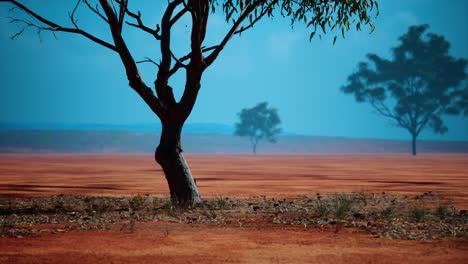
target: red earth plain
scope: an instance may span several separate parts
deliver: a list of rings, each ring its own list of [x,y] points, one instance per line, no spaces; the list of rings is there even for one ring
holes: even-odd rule
[[[313,227],[265,224],[235,227],[221,227],[158,222],[154,223],[137,223],[133,232],[117,230],[78,230],[57,234],[48,233],[20,238],[0,237],[0,263],[345,263],[468,263],[468,244],[466,240],[448,239],[436,241],[412,241],[371,237],[357,230],[346,228],[337,233]],[[325,194],[337,192],[381,192],[413,195],[430,192],[450,198],[453,204],[462,209],[468,209],[468,155],[432,154],[419,156],[399,155],[186,155],[202,196],[250,197],[264,195],[268,198],[297,198],[318,193]],[[4,154],[0,156],[0,198],[6,199],[63,194],[114,196],[144,194],[168,196],[168,188],[161,170],[154,162],[152,155],[141,154],[135,155],[42,154],[38,155]]]

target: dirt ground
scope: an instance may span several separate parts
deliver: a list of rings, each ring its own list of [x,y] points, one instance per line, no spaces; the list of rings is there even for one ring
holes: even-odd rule
[[[430,191],[452,197],[455,205],[464,209],[468,209],[468,155],[442,155],[420,155],[415,157],[408,155],[268,155],[186,155],[202,195],[213,196],[248,197],[262,195],[279,198],[293,198],[307,194],[362,191],[371,192],[387,192],[411,194],[417,194]],[[0,197],[23,197],[62,194],[107,195],[128,195],[137,194],[168,195],[168,187],[161,169],[155,162],[153,155],[20,155],[0,155]]]
[[[468,263],[468,243],[461,241],[420,242],[401,240],[392,240],[381,238],[371,238],[365,234],[353,233],[352,229],[343,230],[337,234],[329,231],[321,231],[315,228],[293,227],[247,227],[231,229],[227,228],[207,228],[203,226],[196,226],[162,223],[151,224],[139,224],[133,233],[116,230],[104,231],[74,231],[67,233],[42,235],[35,238],[19,239],[0,239],[0,263],[146,263],[345,263],[349,264],[358,263]]]
[[[161,221],[144,223],[138,222],[132,232],[115,227],[111,230],[78,230],[55,234],[48,232],[21,238],[0,237],[0,263],[346,263],[468,263],[468,241],[461,239],[449,239],[434,241],[412,241],[395,239],[375,238],[352,228],[345,228],[337,233],[311,226],[254,223],[237,227],[218,227],[196,224],[180,224]],[[422,155],[415,157],[404,155],[296,155],[268,156],[217,155],[188,155],[188,160],[203,196],[213,196],[248,197],[262,195],[278,198],[290,198],[301,197],[306,194],[361,191],[412,194],[432,192],[449,196],[459,208],[468,209],[468,155]],[[162,172],[154,162],[152,155],[0,155],[0,198],[13,198],[62,194],[107,195],[129,195],[136,194],[167,195],[167,186]],[[42,226],[43,229],[54,229],[54,226]]]

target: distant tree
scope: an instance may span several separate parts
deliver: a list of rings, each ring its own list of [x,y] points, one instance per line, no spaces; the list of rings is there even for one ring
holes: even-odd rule
[[[242,109],[238,115],[240,119],[240,122],[235,124],[235,130],[234,134],[238,136],[244,137],[248,137],[251,143],[253,153],[256,154],[257,150],[257,145],[260,140],[264,139],[275,144],[276,140],[276,135],[281,132],[281,128],[279,126],[281,122],[276,109],[272,108],[268,108],[268,103],[264,102],[259,104],[252,108]]]
[[[416,155],[416,141],[421,132],[427,127],[431,128],[434,132],[442,134],[448,131],[442,118],[443,115],[455,115],[461,112],[468,113],[468,99],[466,81],[467,75],[465,71],[467,61],[462,58],[454,58],[448,54],[450,45],[442,36],[429,32],[423,39],[423,33],[428,29],[428,25],[411,26],[407,33],[399,37],[400,44],[392,49],[392,59],[382,58],[374,54],[368,54],[367,59],[371,62],[359,62],[358,70],[347,78],[348,83],[341,88],[344,93],[353,94],[357,102],[367,102],[372,106],[376,113],[392,120],[395,125],[408,130],[412,137],[412,154]]]
[[[29,28],[34,30],[39,34],[45,31],[76,34],[106,48],[120,58],[130,87],[139,95],[162,124],[160,143],[155,152],[155,159],[161,166],[165,174],[173,201],[186,204],[193,204],[201,201],[199,192],[187,163],[182,153],[181,136],[182,127],[191,113],[197,99],[203,74],[216,61],[232,38],[252,30],[259,21],[265,18],[288,18],[292,24],[304,24],[310,31],[310,40],[319,32],[325,34],[327,30],[337,29],[343,34],[353,26],[358,30],[364,25],[374,28],[370,14],[378,14],[377,0],[348,0],[344,1],[324,0],[182,0],[152,1],[165,4],[160,24],[149,26],[145,21],[151,20],[159,10],[138,10],[138,5],[146,1],[116,0],[85,0],[65,1],[70,4],[71,11],[64,16],[70,20],[67,26],[64,18],[56,17],[47,18],[39,12],[64,1],[33,1],[0,0],[1,4],[15,12],[10,21],[21,26],[12,39],[19,37]],[[137,44],[151,47],[159,51],[159,60],[148,59],[136,60],[125,36],[128,29],[134,29],[151,37],[155,42]],[[176,54],[172,48],[174,25],[180,22],[184,17],[190,21],[188,34],[187,53],[182,56]],[[229,28],[220,40],[207,45],[205,40],[209,27],[209,17],[216,13],[223,16]],[[109,30],[102,36],[98,36],[82,28],[77,17],[81,10],[93,15]],[[155,86],[149,86],[141,74],[137,64],[147,62],[155,65],[154,78],[151,82]],[[185,81],[181,98],[176,100],[171,83],[172,77],[182,70]]]

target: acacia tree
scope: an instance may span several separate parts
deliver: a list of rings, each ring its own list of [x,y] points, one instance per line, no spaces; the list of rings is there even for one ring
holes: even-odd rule
[[[424,39],[424,33],[429,25],[411,26],[407,33],[399,38],[400,44],[392,49],[392,59],[382,58],[374,54],[368,54],[367,57],[370,62],[359,62],[357,71],[348,77],[348,84],[341,88],[343,92],[353,94],[357,102],[367,102],[372,106],[376,113],[392,120],[396,126],[406,129],[412,135],[412,154],[416,156],[416,139],[427,126],[437,133],[443,134],[448,130],[441,116],[448,114],[458,114],[462,112],[468,115],[468,88],[465,81],[467,77],[465,70],[468,61],[462,58],[457,59],[448,54],[450,45],[442,36],[429,32]]]
[[[270,142],[275,143],[276,141],[276,135],[281,132],[281,128],[278,127],[281,122],[276,109],[272,108],[268,108],[268,103],[264,102],[250,108],[242,109],[238,115],[240,119],[240,122],[235,124],[235,130],[234,134],[238,136],[244,137],[248,137],[252,146],[252,150],[255,155],[256,153],[257,145],[260,140],[265,139]]]
[[[310,30],[310,40],[315,34],[317,29],[324,33],[329,29],[337,28],[343,34],[353,25],[359,30],[363,24],[373,29],[371,14],[378,14],[377,0],[205,0],[168,0],[166,8],[159,24],[154,28],[145,24],[143,14],[135,8],[129,8],[129,0],[85,0],[78,0],[69,14],[71,25],[67,26],[54,22],[55,18],[46,18],[40,14],[40,10],[32,10],[17,0],[0,0],[0,2],[11,5],[24,14],[13,18],[11,22],[22,23],[25,27],[12,37],[18,37],[27,27],[40,31],[64,32],[80,35],[113,51],[120,57],[129,81],[129,86],[133,88],[161,121],[162,127],[160,143],[155,152],[155,159],[162,167],[169,185],[172,201],[192,204],[200,201],[200,196],[186,161],[182,155],[181,136],[182,126],[193,109],[200,87],[200,81],[205,70],[212,65],[229,42],[233,37],[253,28],[264,17],[282,16],[291,19],[291,24],[304,23]],[[132,27],[152,36],[158,43],[161,57],[159,63],[153,62],[158,66],[153,89],[148,86],[141,76],[136,62],[122,34],[123,27]],[[92,12],[108,25],[113,42],[107,42],[100,37],[91,34],[79,27],[75,17],[80,5],[86,7],[87,12]],[[176,56],[171,49],[171,36],[173,27],[184,15],[191,19],[190,40],[190,48],[185,56]],[[212,46],[205,46],[204,42],[210,14],[222,12],[230,26],[223,38]],[[183,94],[178,102],[175,98],[169,80],[179,70],[185,70],[185,86]],[[144,10],[147,12],[151,14],[152,10]]]

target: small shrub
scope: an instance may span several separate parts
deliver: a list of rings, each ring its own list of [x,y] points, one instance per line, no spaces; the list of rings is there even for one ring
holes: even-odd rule
[[[230,204],[227,198],[223,198],[222,196],[216,196],[214,200],[214,207],[219,210],[223,210],[228,209],[230,208]]]
[[[62,196],[54,196],[53,199],[53,210],[54,210],[58,213],[67,211],[65,201]]]
[[[332,209],[330,203],[326,200],[319,199],[313,204],[313,208],[312,208],[314,215],[316,215],[320,217],[324,217],[327,216],[331,213]]]
[[[389,206],[389,207],[384,208],[381,213],[382,217],[387,218],[389,218],[393,216],[395,212],[395,208],[393,206]]]
[[[77,211],[82,208],[80,208],[81,201],[75,199],[71,196],[60,194],[61,195],[54,196],[49,198],[43,199],[38,198],[33,200],[32,203],[31,210],[39,210],[44,213],[49,212],[61,213],[68,212]]]
[[[371,197],[368,199],[370,199],[370,203],[373,205],[376,205],[380,203],[380,199],[378,195],[376,193],[372,193]]]
[[[425,208],[418,207],[414,207],[412,211],[412,215],[416,222],[423,222],[428,214],[428,210]]]
[[[96,200],[93,206],[95,211],[99,213],[102,213],[111,211],[115,210],[115,207],[112,201],[113,200],[105,199],[100,199]]]
[[[155,211],[159,209],[160,209],[161,203],[162,205],[162,199],[163,201],[162,197],[161,199],[156,197],[152,197],[151,200],[151,209]]]
[[[83,200],[84,204],[85,211],[90,212],[103,213],[115,210],[115,207],[111,199],[109,199],[105,197],[87,197]]]
[[[368,195],[366,192],[362,191],[361,191],[357,194],[356,199],[357,201],[361,203],[365,206],[367,206],[368,202],[367,203]]]
[[[336,218],[341,219],[342,219],[352,214],[356,211],[354,207],[353,206],[353,198],[348,196],[344,194],[336,194],[333,200],[332,199],[333,208],[333,212]]]
[[[145,208],[145,204],[147,200],[147,197],[142,195],[138,195],[140,194],[137,195],[132,197],[128,200],[129,206],[129,208],[133,211],[139,211]]]
[[[31,206],[31,211],[33,214],[36,213],[41,213],[47,211],[47,204],[43,203],[40,199],[32,199]]]
[[[444,217],[450,215],[450,208],[448,206],[441,204],[439,204],[434,210],[434,214],[439,217]]]
[[[185,211],[185,210],[190,208],[190,206],[185,204],[178,203],[177,201],[174,201],[170,198],[162,198],[157,201],[158,202],[153,201],[153,206],[155,210],[160,210],[173,217],[177,217]]]
[[[172,202],[170,198],[161,198],[158,202],[159,205],[160,203],[159,209],[164,210],[172,210],[174,207]]]

